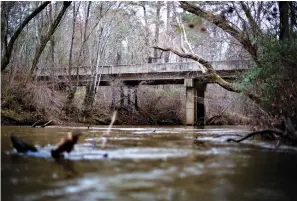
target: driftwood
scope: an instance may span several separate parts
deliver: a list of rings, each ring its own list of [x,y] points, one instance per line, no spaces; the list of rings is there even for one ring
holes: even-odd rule
[[[37,120],[36,122],[31,125],[31,127],[36,127],[36,125],[42,120]]]
[[[50,121],[49,121],[46,123],[40,126],[43,128],[50,124],[52,121],[51,119]]]
[[[51,119],[50,121],[49,121],[42,125],[39,126],[42,128],[43,128],[49,125],[52,121]],[[34,122],[35,123],[30,126],[34,128],[38,126],[36,125],[42,120],[36,120],[38,121]]]
[[[292,123],[290,118],[284,119],[286,118],[282,119],[282,120],[280,125],[276,125],[275,128],[271,129],[266,129],[253,132],[250,133],[243,137],[239,139],[233,139],[231,138],[227,139],[227,142],[236,142],[238,143],[247,139],[251,137],[256,135],[260,135],[264,136],[264,135],[268,134],[273,137],[276,141],[277,140],[283,139],[288,140],[292,143],[297,143],[297,132]],[[279,140],[278,143],[276,144],[279,144]]]

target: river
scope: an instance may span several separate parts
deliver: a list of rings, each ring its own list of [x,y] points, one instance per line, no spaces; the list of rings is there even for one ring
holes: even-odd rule
[[[113,127],[105,147],[102,147],[102,136],[108,127],[103,126],[93,127],[89,129],[82,127],[84,133],[73,151],[62,160],[56,161],[50,157],[49,152],[60,139],[65,136],[74,127],[54,127],[38,128],[11,126],[2,126],[1,131],[1,194],[3,201],[39,201],[66,200],[70,201],[115,200],[125,201],[168,200],[189,201],[232,200],[236,201],[247,200],[253,201],[258,200],[296,200],[297,172],[297,150],[292,147],[282,145],[276,149],[274,143],[260,141],[256,139],[247,140],[239,144],[226,142],[226,137],[215,137],[224,134],[244,134],[248,132],[247,127],[222,126],[199,128],[178,126],[172,127]],[[41,153],[24,155],[17,154],[11,145],[9,137],[11,133],[39,147]],[[106,153],[108,157],[104,157]]]

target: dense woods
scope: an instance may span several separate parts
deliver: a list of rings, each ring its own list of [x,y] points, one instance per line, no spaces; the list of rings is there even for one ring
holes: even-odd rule
[[[297,43],[296,38],[297,26],[297,2],[289,2],[172,2],[168,1],[146,2],[114,2],[1,2],[1,105],[3,122],[31,122],[41,119],[45,121],[52,120],[56,123],[74,122],[103,123],[116,106],[115,96],[123,91],[124,84],[114,81],[109,102],[103,104],[103,93],[100,84],[102,66],[132,64],[153,63],[198,62],[203,72],[201,78],[206,83],[220,85],[220,93],[224,94],[224,89],[239,94],[236,103],[247,111],[250,120],[243,123],[256,123],[261,127],[274,127],[283,124],[287,128],[281,130],[283,134],[295,139],[297,119]],[[183,116],[183,93],[174,87],[150,89],[143,87],[144,93],[139,97],[143,103],[137,110],[127,107],[118,115],[125,119],[130,116],[136,123],[153,124],[162,122],[181,123]],[[221,60],[252,60],[254,64],[243,76],[236,78],[236,83],[225,80],[217,74],[212,62]],[[46,72],[53,75],[58,68],[65,68],[69,76],[63,89],[59,88],[57,77],[52,76],[50,84],[45,85],[37,81],[38,72]],[[77,85],[78,79],[78,69],[85,66],[92,66],[92,81],[83,92]],[[227,107],[223,106],[212,115],[220,114]],[[77,71],[77,79],[70,79],[70,74]],[[167,103],[156,107],[152,107],[156,102]],[[214,97],[211,102],[219,105],[221,101],[216,102]],[[234,109],[233,114],[238,112]]]

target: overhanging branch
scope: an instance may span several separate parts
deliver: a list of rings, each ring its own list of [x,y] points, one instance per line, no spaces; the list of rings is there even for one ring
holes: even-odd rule
[[[260,103],[260,98],[256,95],[250,92],[245,91],[241,89],[237,86],[232,83],[228,82],[221,77],[221,76],[216,73],[212,65],[206,60],[200,57],[195,54],[181,52],[177,50],[170,47],[164,48],[166,47],[153,46],[153,48],[163,51],[169,51],[181,57],[191,59],[197,62],[202,65],[206,68],[206,72],[203,72],[203,76],[202,79],[203,79],[205,83],[214,83],[219,85],[225,89],[229,91],[235,92],[238,93],[242,93],[249,97],[252,100],[258,104]]]
[[[181,57],[191,59],[195,61],[196,61],[201,64],[206,68],[208,73],[213,73],[215,72],[211,64],[207,61],[197,55],[196,55],[189,53],[184,53],[177,50],[169,47],[167,48],[165,48],[157,46],[153,46],[154,49],[157,49],[163,51],[167,51],[165,52],[169,51]]]
[[[257,57],[257,50],[256,48],[251,42],[248,38],[246,38],[243,32],[229,25],[225,18],[219,15],[214,15],[204,10],[197,6],[192,3],[184,1],[180,1],[180,6],[185,10],[208,21],[219,27],[232,36],[241,43],[244,48],[249,52],[257,64],[259,64]]]
[[[37,8],[29,15],[24,20],[13,34],[7,46],[4,47],[4,55],[2,56],[1,63],[1,71],[5,70],[6,66],[9,64],[14,44],[17,39],[26,25],[36,16],[51,2],[49,1],[47,1],[43,3]],[[4,12],[3,10],[2,12]],[[6,40],[5,42],[7,42]]]

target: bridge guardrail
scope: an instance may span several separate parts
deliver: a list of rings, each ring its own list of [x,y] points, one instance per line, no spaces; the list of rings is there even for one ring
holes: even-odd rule
[[[107,66],[99,66],[98,72],[102,74],[118,74],[141,73],[151,73],[174,72],[197,71],[201,71],[198,64],[195,62],[189,62],[185,63],[161,63],[145,64],[127,65],[111,66],[113,65]],[[253,64],[251,60],[235,60],[233,61],[227,61],[221,62],[223,61],[211,62],[216,70],[221,70],[242,69],[246,69]],[[54,70],[50,69],[38,69],[37,74],[39,76],[63,76],[68,75],[68,68],[55,68]],[[90,75],[95,74],[96,70],[96,66],[92,68],[90,67],[83,66],[78,68],[73,68],[71,71],[71,75],[76,75],[78,70],[78,75]]]

